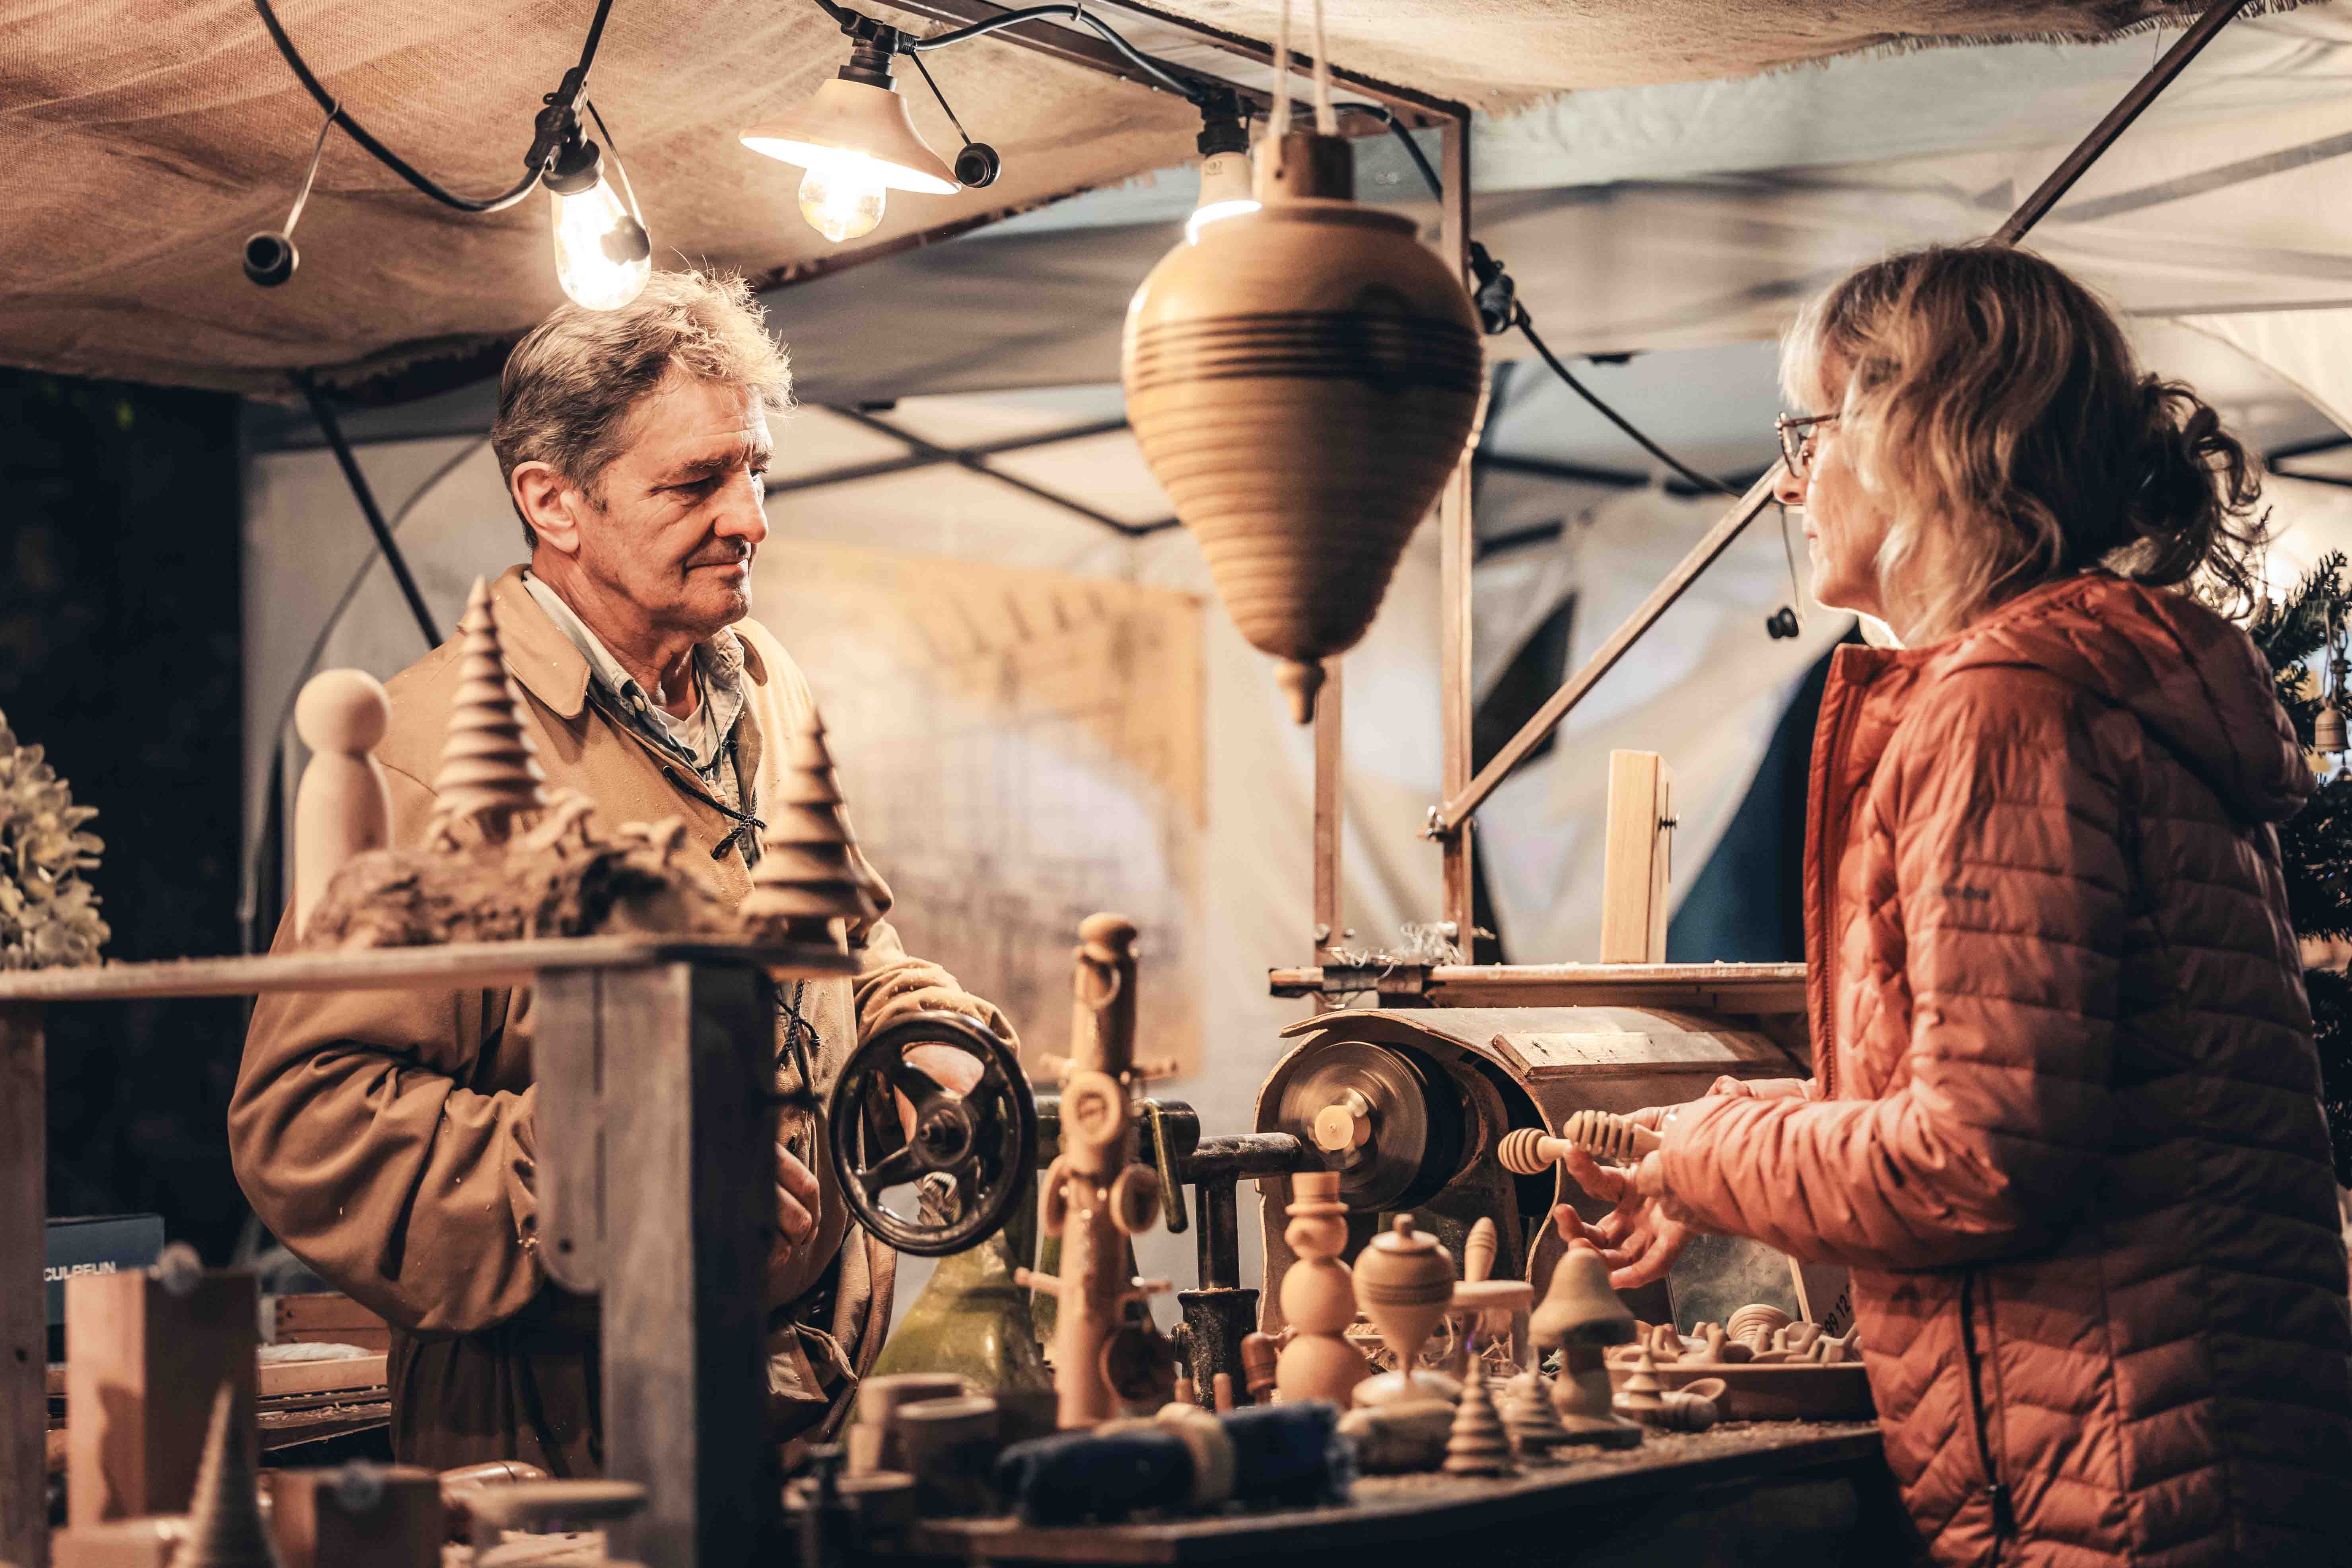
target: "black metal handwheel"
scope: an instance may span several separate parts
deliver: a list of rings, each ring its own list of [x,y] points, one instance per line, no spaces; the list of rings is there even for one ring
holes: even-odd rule
[[[838,1076],[830,1103],[830,1151],[846,1206],[858,1224],[902,1253],[940,1257],[965,1250],[996,1233],[1024,1196],[1036,1163],[1038,1126],[1034,1098],[1011,1048],[990,1029],[961,1014],[928,1012],[908,1016],[877,1033],[852,1056]],[[980,1062],[982,1076],[968,1093],[958,1094],[907,1060],[909,1048],[937,1044],[962,1050]],[[935,1172],[947,1177],[954,1192],[944,1215],[917,1207],[916,1187]],[[912,1132],[902,1117],[899,1096],[912,1108]],[[887,1194],[905,1193],[895,1209]]]

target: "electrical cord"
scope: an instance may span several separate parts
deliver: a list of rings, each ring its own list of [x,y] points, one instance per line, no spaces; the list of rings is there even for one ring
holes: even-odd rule
[[[1139,50],[1113,27],[1077,5],[1059,4],[1025,7],[941,34],[921,38],[902,35],[898,50],[911,55],[944,47],[1031,20],[1055,17],[1077,20],[1095,31],[1129,61],[1171,91],[1196,105],[1202,101],[1202,90],[1171,73],[1163,65]],[[825,0],[816,2],[839,22],[848,14]]]
[[[1632,424],[1575,376],[1540,337],[1524,303],[1517,300],[1506,268],[1475,242],[1471,243],[1473,270],[1481,284],[1478,300],[1483,323],[1490,336],[1516,327],[1541,360],[1564,384],[1645,452],[1697,488],[1736,499],[1738,492],[1676,458]],[[1349,110],[1371,116],[1385,124],[1405,149],[1434,197],[1443,198],[1443,184],[1434,168],[1405,126],[1385,104],[1348,104]]]
[[[325,89],[286,32],[268,0],[252,0],[271,40],[300,83],[331,121],[383,165],[425,195],[453,209],[474,214],[492,214],[513,206],[537,187],[555,150],[556,128],[548,112],[542,110],[526,162],[528,173],[519,184],[496,196],[477,199],[452,192],[413,166],[373,135]],[[566,119],[582,94],[611,8],[612,0],[599,0],[578,61],[554,94],[547,95],[549,110],[561,110]]]

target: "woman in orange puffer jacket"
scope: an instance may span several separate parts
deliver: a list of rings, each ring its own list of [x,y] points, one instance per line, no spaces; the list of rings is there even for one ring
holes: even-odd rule
[[[2315,1049],[2273,827],[2310,795],[2314,781],[2250,638],[2178,585],[2196,581],[2244,593],[2255,483],[2243,451],[2187,387],[2140,376],[2113,318],[2064,273],[2032,255],[1989,246],[1921,250],[1864,268],[1815,303],[1790,342],[1786,382],[1815,413],[1784,424],[1783,502],[1803,508],[1820,600],[1885,621],[1906,647],[1837,650],[1813,751],[1804,889],[1815,1079],[1772,1086],[1718,1081],[1709,1098],[1649,1116],[1664,1144],[1629,1175],[1579,1161],[1579,1179],[1618,1208],[1596,1228],[1622,1288],[1660,1277],[1690,1229],[1754,1237],[1801,1258],[1845,1264],[1889,1461],[1930,1557],[1944,1564],[2323,1564],[2352,1556],[2352,1318]]]

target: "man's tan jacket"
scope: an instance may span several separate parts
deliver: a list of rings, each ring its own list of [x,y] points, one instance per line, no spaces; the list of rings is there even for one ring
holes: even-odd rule
[[[595,1303],[548,1283],[535,1248],[535,1147],[530,993],[527,992],[279,994],[262,997],[252,1020],[227,1126],[235,1171],[260,1218],[304,1263],[394,1325],[391,1373],[395,1454],[404,1461],[439,1468],[509,1457],[575,1476],[601,1468]],[[550,784],[591,796],[601,829],[680,815],[688,826],[688,857],[733,901],[749,892],[749,870],[739,848],[711,856],[736,826],[688,771],[667,763],[593,693],[589,663],[530,595],[516,567],[497,581],[491,597],[508,666],[523,694],[522,716]],[[772,1336],[773,1406],[786,1427],[836,1418],[851,1381],[877,1354],[890,1311],[895,1255],[872,1237],[851,1237],[832,1172],[817,1162],[824,1195],[818,1237],[776,1296],[807,1329]],[[800,1010],[815,1030],[821,1095],[859,1038],[905,1011],[940,1006],[974,1016],[1012,1037],[1002,1016],[936,966],[908,957],[885,919],[851,932],[859,973],[806,984]],[[459,668],[454,638],[388,683],[392,724],[377,752],[390,782],[394,844],[422,840]],[[736,757],[751,816],[781,790],[779,738],[805,722],[814,702],[803,677],[772,635],[741,621],[746,704],[737,730]],[[795,1078],[779,1030],[779,1084]],[[294,944],[282,924],[275,951]]]

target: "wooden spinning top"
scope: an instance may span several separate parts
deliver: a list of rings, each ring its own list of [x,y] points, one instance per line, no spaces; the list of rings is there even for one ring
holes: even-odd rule
[[[1460,1386],[1453,1378],[1415,1365],[1422,1345],[1448,1311],[1454,1295],[1454,1271],[1452,1258],[1434,1236],[1415,1229],[1411,1214],[1398,1214],[1390,1231],[1376,1237],[1358,1256],[1353,1280],[1356,1300],[1396,1360],[1396,1370],[1376,1375],[1357,1386],[1353,1399],[1358,1405],[1377,1405],[1411,1398],[1456,1398]]]
[[[476,578],[459,627],[459,680],[453,700],[440,771],[435,780],[436,813],[446,832],[469,823],[483,842],[502,843],[509,837],[520,815],[537,816],[549,803],[534,748],[520,720],[520,706],[507,675],[487,580]]]
[[[1222,599],[1251,644],[1283,661],[1279,677],[1302,723],[1312,715],[1323,660],[1356,644],[1375,613],[1406,541],[1462,459],[1484,385],[1478,320],[1460,279],[1420,242],[1411,219],[1356,205],[1345,142],[1302,132],[1260,144],[1257,208],[1195,227],[1148,278],[1129,308],[1121,366],[1129,416],[1147,463],[1201,544]]]
[[[1507,1476],[1515,1472],[1511,1443],[1492,1398],[1482,1358],[1473,1347],[1450,1434],[1443,1469],[1451,1475]]]
[[[215,1393],[208,1431],[191,1501],[188,1535],[173,1560],[173,1568],[279,1568],[279,1561],[260,1513],[256,1493],[256,1478],[235,1384],[225,1380]]]
[[[746,925],[790,940],[830,942],[845,948],[845,924],[874,919],[879,913],[850,850],[850,836],[822,721],[812,710],[805,725],[793,734],[784,752],[782,785],[768,807],[768,823],[760,837],[761,856],[751,873],[752,888],[739,910]]]

